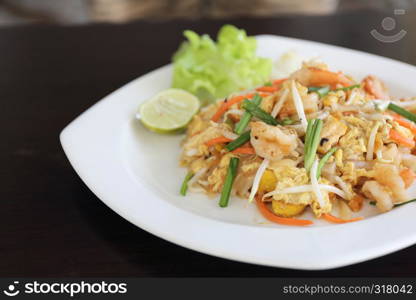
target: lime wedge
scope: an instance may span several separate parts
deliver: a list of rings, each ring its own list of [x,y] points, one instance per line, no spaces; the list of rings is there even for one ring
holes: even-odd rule
[[[168,89],[159,93],[141,105],[139,109],[139,117],[144,126],[150,130],[160,133],[173,133],[182,131],[190,121],[194,115],[198,112],[200,105],[199,99],[185,90],[177,89]]]

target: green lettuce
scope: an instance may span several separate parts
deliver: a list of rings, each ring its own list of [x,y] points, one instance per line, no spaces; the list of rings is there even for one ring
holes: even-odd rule
[[[246,32],[231,25],[224,25],[220,30],[217,37],[217,42],[215,42],[207,35],[199,35],[192,31],[186,30],[184,34],[188,41],[183,42],[178,50],[173,57],[173,78],[172,87],[184,89],[194,94],[205,104],[215,99],[226,97],[231,93],[252,88],[269,80],[272,68],[272,60],[255,56],[257,45],[255,38],[247,36]]]

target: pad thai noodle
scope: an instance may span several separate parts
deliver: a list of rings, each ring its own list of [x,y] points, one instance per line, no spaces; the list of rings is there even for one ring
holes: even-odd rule
[[[381,212],[386,212],[409,201],[407,190],[415,178],[416,164],[415,147],[416,117],[411,111],[416,109],[416,102],[412,99],[396,99],[390,96],[383,82],[371,74],[359,82],[341,72],[332,72],[322,62],[311,61],[303,63],[303,67],[286,78],[277,78],[253,90],[231,95],[201,109],[188,126],[186,137],[182,145],[181,164],[189,170],[180,192],[201,192],[214,196],[218,195],[220,207],[227,207],[231,194],[255,203],[264,217],[270,221],[287,225],[311,225],[313,221],[301,218],[305,210],[311,210],[316,218],[321,218],[333,223],[343,223],[361,220],[358,216],[364,205],[373,205]],[[335,207],[344,214],[334,214]]]

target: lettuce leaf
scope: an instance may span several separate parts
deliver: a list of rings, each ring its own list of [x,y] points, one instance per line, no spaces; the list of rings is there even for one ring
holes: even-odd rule
[[[246,32],[231,25],[224,25],[220,30],[217,37],[217,42],[215,42],[207,35],[199,35],[192,31],[186,30],[184,34],[188,41],[183,42],[178,50],[173,57],[173,78],[172,87],[185,89],[198,97],[205,104],[215,99],[226,97],[231,93],[252,88],[265,82],[269,79],[272,69],[272,62],[270,59],[262,58],[256,56],[256,48],[257,46],[255,38],[247,36]]]

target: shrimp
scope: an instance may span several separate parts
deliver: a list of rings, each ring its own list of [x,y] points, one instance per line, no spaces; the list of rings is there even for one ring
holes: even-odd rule
[[[251,142],[256,152],[256,154],[264,158],[274,161],[279,160],[290,154],[294,152],[298,145],[297,136],[296,132],[292,130],[287,129],[281,126],[271,126],[266,124],[262,122],[251,122]]]
[[[393,207],[393,202],[391,197],[388,191],[380,184],[376,181],[366,181],[362,188],[362,192],[368,197],[376,201],[376,205],[378,209],[382,212],[386,212],[392,209]]]
[[[339,84],[345,86],[349,86],[353,84],[352,80],[351,80],[342,73],[340,72],[333,72],[320,68],[316,67],[312,67],[304,65],[301,69],[292,74],[291,79],[295,79],[303,85],[308,86],[317,86],[330,85],[334,90]]]
[[[386,100],[390,99],[386,88],[383,82],[375,76],[369,75],[363,79],[363,83],[364,89],[367,93],[373,96],[378,99]]]
[[[409,168],[414,171],[416,171],[416,156],[408,153],[405,153],[401,154],[402,161],[404,166],[405,166]]]
[[[399,170],[397,166],[391,164],[387,164],[377,163],[374,167],[375,174],[375,178],[377,182],[391,190],[394,197],[394,202],[399,202],[406,201],[407,199],[405,184],[400,174]]]
[[[380,157],[378,157],[379,161],[385,163],[391,163],[395,165],[399,166],[402,160],[402,157],[399,152],[397,145],[393,143],[391,143],[385,146],[384,145],[379,148],[380,152],[379,150]]]

